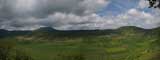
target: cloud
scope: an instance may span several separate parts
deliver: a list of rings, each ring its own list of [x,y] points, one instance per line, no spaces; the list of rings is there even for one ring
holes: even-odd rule
[[[114,29],[123,26],[136,26],[146,28],[153,28],[157,27],[160,21],[159,18],[160,15],[156,13],[156,14],[152,12],[146,12],[142,10],[146,7],[145,6],[144,1],[140,0],[138,5],[135,5],[136,7],[133,6],[133,3],[130,8],[130,3],[134,2],[133,1],[129,1],[127,0],[127,5],[129,6],[124,5],[120,5],[124,2],[121,2],[121,4],[116,3],[111,0],[11,0],[0,0],[0,29],[17,30],[33,30],[42,27],[52,27],[61,30],[83,30],[102,29]],[[125,12],[119,13],[116,15],[108,15],[100,16],[97,12],[109,7],[115,9],[117,8],[115,7],[111,7],[113,3],[118,5],[114,5],[116,6],[124,8],[126,7]],[[108,10],[104,10],[106,11],[100,12],[102,13],[108,12]],[[117,11],[118,13],[118,10],[113,10],[115,11],[110,11],[111,13]]]
[[[148,1],[144,0],[140,0],[138,7],[139,8],[144,8],[149,7],[149,5]]]
[[[45,18],[43,17],[45,17],[56,12],[75,13],[73,14],[81,15],[85,13],[93,13],[97,11],[107,4],[107,1],[105,0],[11,0],[13,1],[9,0],[2,0],[0,1],[2,4],[2,6],[0,6],[5,8],[1,8],[1,10],[4,9],[10,10],[4,13],[7,14],[13,13],[13,14],[18,16],[19,17],[27,17],[25,16],[29,17],[32,16],[40,18],[39,17]],[[7,13],[8,12],[10,13]]]
[[[86,9],[84,12],[84,13],[88,13],[86,14],[90,13],[94,13],[101,9],[109,4],[109,1],[103,0],[84,0],[84,1],[80,3],[80,6]]]

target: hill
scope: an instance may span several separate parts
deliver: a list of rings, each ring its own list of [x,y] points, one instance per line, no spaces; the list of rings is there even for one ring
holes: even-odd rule
[[[25,50],[34,60],[159,60],[160,52],[160,42],[159,38],[160,34],[160,28],[150,29],[144,29],[137,27],[131,26],[127,26],[125,27],[121,27],[117,29],[99,30],[71,30],[65,31],[61,30],[57,30],[53,28],[48,27],[44,27],[33,31],[14,31],[0,30],[0,40],[15,41],[16,48]]]
[[[53,28],[49,27],[45,27],[37,29],[38,30],[30,31],[11,31],[3,30],[1,29],[0,31],[1,35],[0,33],[0,38],[4,37],[17,36],[25,36],[23,35],[27,36],[25,35],[32,36],[42,36],[44,37],[49,35],[50,36],[67,36],[76,37],[80,36],[78,37],[87,36],[93,36],[106,35],[115,34],[119,34],[123,32],[136,32],[134,33],[138,32],[136,33],[141,32],[155,32],[160,31],[159,29],[160,29],[160,28],[151,29],[145,29],[137,27],[131,26],[127,26],[125,27],[121,27],[117,29],[113,29],[101,30],[57,30]]]

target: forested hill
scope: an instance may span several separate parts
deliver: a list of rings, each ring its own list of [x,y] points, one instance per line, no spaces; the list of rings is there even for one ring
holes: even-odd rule
[[[137,27],[131,26],[127,26],[125,27],[121,27],[117,29],[113,29],[99,30],[57,30],[50,27],[45,27],[32,31],[9,31],[2,29],[0,29],[0,38],[6,37],[17,36],[25,36],[23,35],[28,36],[36,36],[47,37],[51,36],[50,37],[56,36],[54,37],[61,37],[59,36],[64,37],[62,36],[67,37],[67,36],[70,37],[78,37],[89,36],[93,36],[108,35],[118,34],[127,33],[137,33],[152,34],[157,35],[159,33],[160,29],[160,28],[149,29],[145,29]]]

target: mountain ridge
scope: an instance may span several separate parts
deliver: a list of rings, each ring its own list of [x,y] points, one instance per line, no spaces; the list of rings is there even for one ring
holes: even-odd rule
[[[15,31],[36,31],[41,30],[41,31],[45,30],[49,30],[52,31],[50,30],[57,31],[96,31],[97,30],[97,31],[110,30],[114,30],[123,29],[130,28],[134,29],[132,28],[137,29],[142,29],[147,30],[160,29],[160,27],[150,29],[140,28],[142,27],[130,26],[122,26],[124,27],[120,27],[115,29],[104,29],[100,30],[102,29],[97,29],[87,30],[60,30],[50,27],[42,27],[38,29],[34,30],[13,30],[10,32]],[[0,29],[0,31],[10,31],[5,29],[4,29]]]
[[[74,37],[79,36],[77,37],[82,36],[91,36],[106,35],[115,34],[119,34],[123,32],[123,33],[125,32],[140,33],[142,32],[145,33],[149,34],[147,33],[158,34],[156,33],[160,31],[160,28],[148,29],[144,29],[139,27],[131,26],[124,26],[126,27],[121,27],[117,29],[112,29],[98,30],[58,30],[51,27],[43,27],[36,30],[30,31],[9,31],[4,29],[0,29],[0,38],[12,36],[21,36],[25,35],[30,36],[67,36]]]

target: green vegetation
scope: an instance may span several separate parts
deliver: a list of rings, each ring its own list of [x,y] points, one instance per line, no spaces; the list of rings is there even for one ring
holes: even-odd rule
[[[160,58],[160,41],[159,34],[160,30],[158,29],[147,30],[138,28],[136,27],[125,27],[115,30],[106,30],[98,31],[100,30],[90,31],[59,31],[48,29],[42,29],[34,31],[33,31],[30,33],[26,33],[14,35],[10,35],[10,37],[4,37],[7,41],[11,42],[12,40],[12,43],[4,43],[7,44],[12,44],[10,45],[5,45],[5,47],[8,46],[14,47],[15,48],[9,49],[13,52],[9,55],[14,55],[15,50],[18,51],[16,56],[17,56],[23,59],[11,59],[14,60],[27,60],[22,58],[22,57],[27,58],[25,57],[30,58],[34,60],[159,60]],[[0,50],[0,54],[6,50]],[[0,43],[0,46],[3,46],[2,43]],[[0,57],[3,56],[7,56],[5,55],[1,55]],[[4,60],[5,59],[0,59],[0,60]],[[8,54],[8,51],[7,53],[4,54]]]
[[[32,58],[23,51],[17,48],[15,43],[17,43],[13,41],[9,41],[7,38],[7,40],[5,39],[1,39],[0,42],[0,60],[34,60]]]

